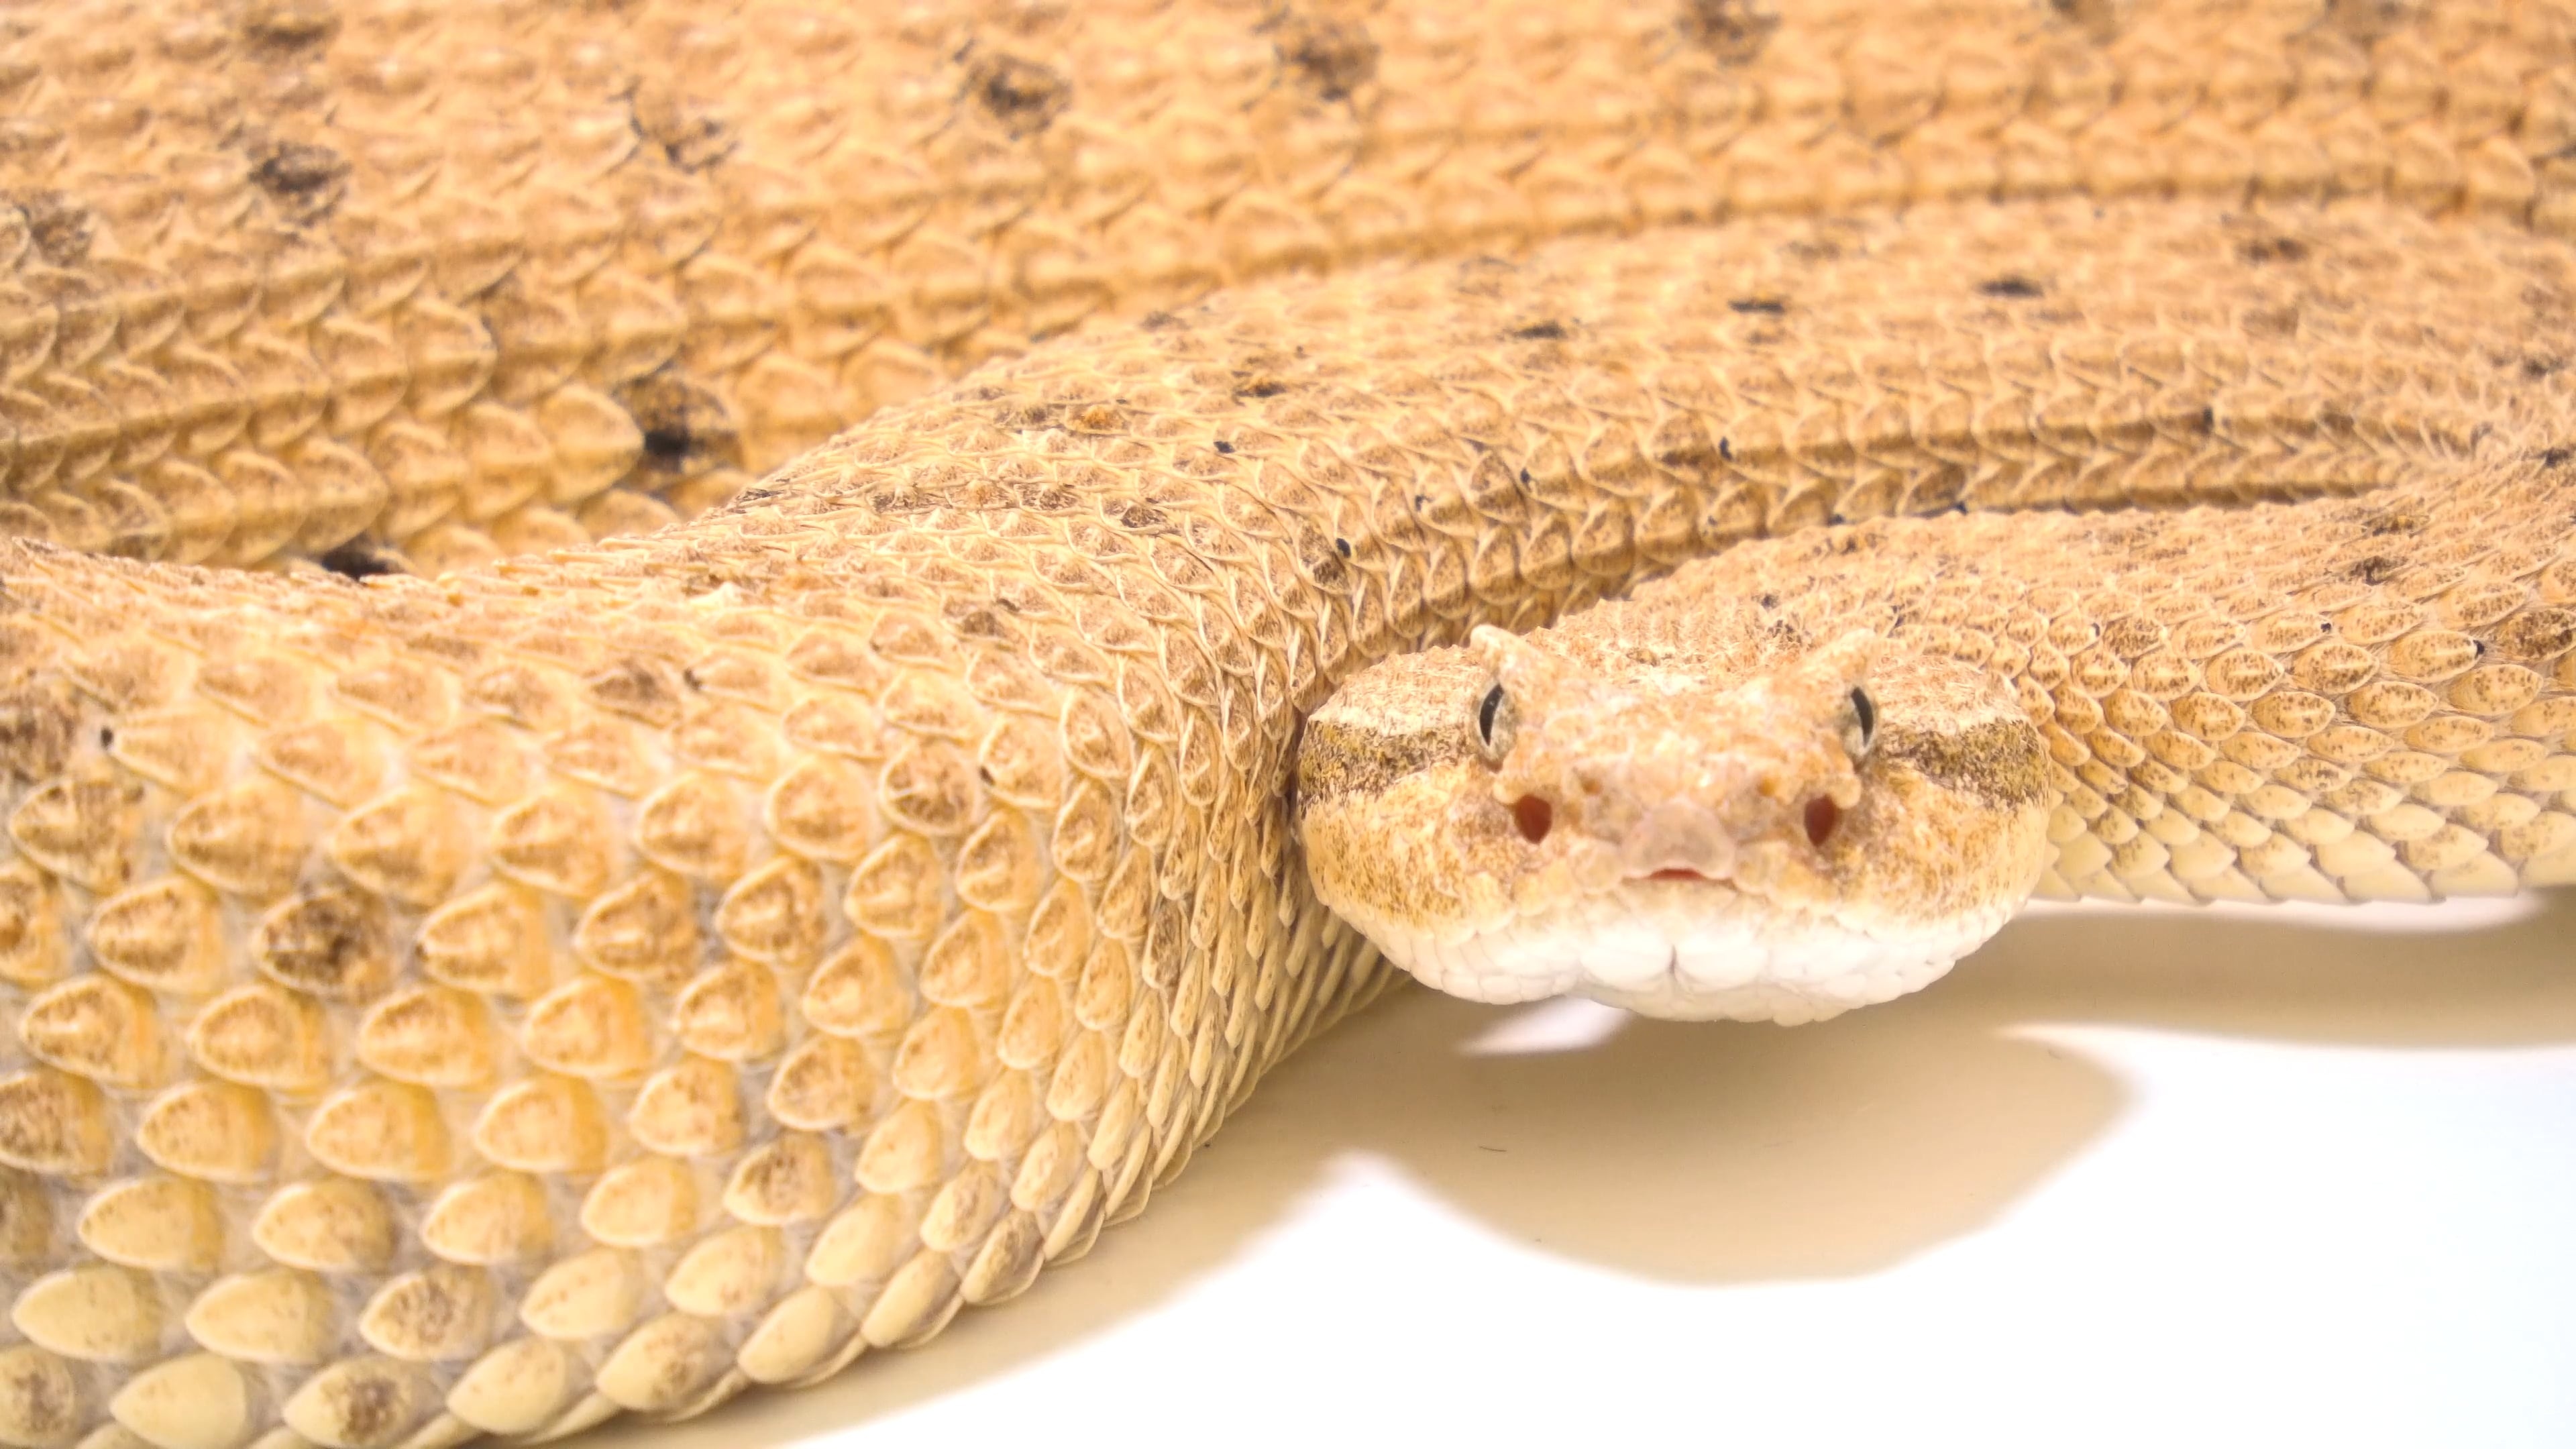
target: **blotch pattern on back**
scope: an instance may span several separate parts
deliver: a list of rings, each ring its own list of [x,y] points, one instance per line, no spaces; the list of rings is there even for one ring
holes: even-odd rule
[[[2359,193],[2560,229],[2573,216],[2566,68],[2548,6],[2435,5],[2384,26],[2318,25],[2304,6],[2031,7],[2015,0],[1903,10],[1830,0],[1786,8],[1636,0],[1571,16],[1545,4],[1314,5],[1250,12],[1219,5],[817,7],[668,0],[604,11],[489,0],[431,7],[357,0],[215,14],[187,4],[77,2],[12,12],[0,98],[13,138],[0,152],[0,447],[8,477],[0,528],[90,551],[228,565],[316,560],[341,573],[441,569],[655,528],[696,514],[845,425],[976,365],[1105,318],[1146,316],[1250,279],[1397,259],[1516,254],[1544,239],[1756,215],[2069,194],[2295,200]],[[1747,316],[1777,315],[1782,300],[1752,277],[1735,298]],[[1527,316],[1512,331],[1540,341],[1573,319]],[[2043,279],[1997,272],[1988,292],[2014,298]]]
[[[0,17],[0,579],[0,983],[13,1030],[0,1060],[0,1440],[31,1445],[391,1449],[698,1411],[752,1384],[806,1383],[1014,1293],[1145,1203],[1271,1062],[1385,981],[1374,955],[1306,896],[1281,804],[1295,719],[1365,662],[1489,622],[1526,626],[1742,539],[1883,513],[2340,494],[2473,462],[2476,428],[2561,383],[2570,57],[2548,6],[2432,5],[2366,36],[2293,6],[1961,6],[1625,4],[910,6],[264,3],[231,10],[75,2]],[[2543,661],[2552,625],[2526,608],[2403,647],[2412,675],[2498,703],[2523,685],[2454,656],[2491,624]],[[2494,811],[2529,860],[2560,849],[2553,753]],[[2272,687],[2255,661],[2227,661],[2231,703]],[[692,530],[593,546],[685,516]]]

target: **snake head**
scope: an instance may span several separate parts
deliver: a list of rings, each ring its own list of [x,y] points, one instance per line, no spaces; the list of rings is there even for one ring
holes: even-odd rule
[[[1533,846],[1564,830],[1568,862],[1585,880],[1771,878],[1828,847],[1862,790],[1857,766],[1875,742],[1878,713],[1867,679],[1881,641],[1870,631],[1853,631],[1796,658],[1739,679],[1711,678],[1675,652],[1641,643],[1603,667],[1488,626],[1472,634],[1468,653],[1494,675],[1494,687],[1478,701],[1479,738],[1493,767],[1493,792]]]
[[[1817,639],[1760,612],[1718,609],[1695,615],[1608,603],[1571,625],[1525,637],[1480,627],[1465,647],[1402,657],[1355,676],[1308,721],[1299,756],[1298,828],[1317,895],[1408,971],[1450,993],[1497,1002],[1578,993],[1664,1016],[1812,1019],[1924,984],[1989,933],[2025,899],[2040,872],[2047,804],[2042,743],[2010,695],[1976,668],[1855,628]]]

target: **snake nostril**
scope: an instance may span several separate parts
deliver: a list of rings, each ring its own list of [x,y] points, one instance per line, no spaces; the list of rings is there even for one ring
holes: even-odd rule
[[[1812,846],[1820,848],[1834,835],[1841,821],[1843,811],[1831,798],[1817,795],[1807,803],[1804,810],[1804,828]]]
[[[1535,796],[1523,796],[1513,803],[1511,810],[1516,827],[1524,839],[1534,845],[1544,841],[1552,829],[1553,809],[1548,800]]]

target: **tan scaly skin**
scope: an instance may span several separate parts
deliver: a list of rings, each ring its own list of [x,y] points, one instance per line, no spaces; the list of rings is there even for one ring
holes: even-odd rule
[[[2504,428],[2483,443],[2472,471],[2348,500],[2168,514],[1905,520],[1740,547],[1526,639],[1479,630],[1475,647],[1398,658],[1359,675],[1310,721],[1301,753],[1300,830],[1318,897],[1425,983],[1479,1001],[1581,994],[1659,1016],[1809,1021],[1927,985],[2038,893],[2131,901],[2428,900],[2576,883],[2576,546],[2576,475],[2541,436]]]
[[[1140,1209],[1270,1065],[1389,976],[1307,889],[1286,806],[1298,722],[1366,664],[1496,625],[1525,629],[1745,539],[1892,513],[2343,496],[2395,481],[2521,507],[2558,486],[2511,451],[2558,417],[2576,57],[2547,5],[1753,5],[1730,0],[1312,5],[154,4],[48,0],[0,11],[0,585],[0,987],[11,1027],[0,1050],[0,1442],[107,1449],[417,1449],[704,1409],[751,1385],[807,1383],[1014,1293]],[[2233,675],[2254,730],[2150,688],[2052,696],[2059,877],[2190,881],[2222,841],[2248,884],[2415,869],[2444,889],[2564,855],[2562,515],[2476,553],[2432,492],[2361,576],[2298,595],[2376,501],[2278,515],[2263,581],[2171,599],[2172,667],[2209,673],[2187,624],[2218,608],[2287,676]],[[2090,583],[2153,562],[2153,525],[2018,516],[1970,540],[2002,603],[1931,593],[1904,629],[1868,616],[1872,553],[1720,563],[1816,638],[1846,615],[1897,644],[1939,628],[1964,680],[2020,649],[2038,686],[2164,659]],[[2267,738],[2353,755],[2299,810],[2221,768]],[[2150,703],[2208,753],[2151,819]],[[2330,614],[2384,679],[2267,623]],[[2099,548],[2074,598],[2041,575]],[[2194,515],[2207,558],[2251,545]],[[1914,535],[1823,530],[1827,551]]]
[[[2569,322],[2561,269],[2502,236],[2422,234],[2402,260],[2404,226],[2275,214],[2208,224],[2058,212],[2038,235],[1997,242],[1980,257],[1913,257],[1914,238],[1869,239],[1868,260],[1841,269],[1882,295],[1811,284],[1777,337],[1752,340],[1740,364],[1784,344],[1831,357],[1854,383],[1834,400],[1860,416],[1910,420],[1855,451],[1921,514],[1920,479],[1932,470],[1966,509],[2028,501],[2028,475],[2073,470],[2140,503],[2192,503],[2220,489],[2342,492],[2358,459],[2402,463],[2404,480],[2354,499],[2178,513],[1922,518],[1749,543],[1523,640],[1496,630],[1364,671],[1308,722],[1299,759],[1299,829],[1319,898],[1426,984],[1488,1002],[1577,993],[1657,1015],[1808,1021],[1924,986],[1987,938],[2033,894],[2167,900],[2422,900],[2576,881],[2568,726],[2576,717],[2576,476],[2566,469],[2570,416],[2553,378]],[[1965,407],[2013,363],[1985,349],[2027,327],[2043,329],[2061,367],[2039,429],[1969,425],[1952,445],[1932,420]],[[2405,362],[2374,343],[2393,331],[2426,341],[2485,316],[2506,330]],[[2249,426],[2269,434],[2267,460],[2211,446]]]

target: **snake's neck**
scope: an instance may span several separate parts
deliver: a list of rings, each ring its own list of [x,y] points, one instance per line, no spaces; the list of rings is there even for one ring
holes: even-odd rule
[[[1650,589],[1764,595],[1813,627],[1871,622],[1895,645],[1980,664],[2017,697],[2048,745],[2052,856],[2041,894],[2126,900],[2426,900],[2576,880],[2576,480],[2546,435],[2500,429],[2468,463],[2430,468],[2416,484],[2361,499],[2125,517],[2062,514],[1881,523],[1833,537],[1758,545]]]

